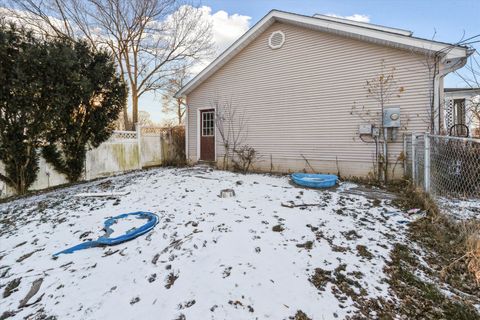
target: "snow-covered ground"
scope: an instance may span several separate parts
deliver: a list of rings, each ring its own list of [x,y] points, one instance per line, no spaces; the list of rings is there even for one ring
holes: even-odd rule
[[[480,215],[480,199],[467,199],[469,200],[452,199],[441,197],[436,198],[437,204],[442,211],[443,212],[453,219],[460,221],[471,219],[478,219]]]
[[[64,319],[287,319],[300,310],[313,319],[343,318],[356,312],[356,304],[330,281],[319,291],[310,280],[316,268],[339,273],[358,282],[352,289],[368,298],[380,296],[391,299],[383,270],[393,243],[404,239],[405,218],[384,201],[369,199],[352,184],[347,182],[336,189],[324,191],[299,188],[291,184],[288,178],[254,174],[243,175],[203,168],[157,169],[109,178],[0,204],[0,294],[9,295],[0,300],[0,313],[9,312],[16,319],[42,314]],[[158,214],[160,222],[150,233],[118,246],[87,249],[53,259],[52,254],[87,240],[93,240],[102,235],[103,221],[108,217],[135,211],[148,211]],[[101,192],[128,191],[128,195],[115,198],[75,197],[79,192]],[[227,188],[235,189],[236,196],[220,199],[219,192]],[[38,292],[19,307],[35,281]],[[290,208],[280,205],[289,201],[299,204],[318,204],[314,206]]]

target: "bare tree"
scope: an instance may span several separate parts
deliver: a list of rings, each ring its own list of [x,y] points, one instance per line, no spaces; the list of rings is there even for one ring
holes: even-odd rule
[[[120,130],[122,131],[128,129],[125,126],[124,113],[125,112],[121,111],[117,120],[114,122],[114,126],[115,130]],[[127,118],[128,120],[128,116],[127,114]],[[128,121],[127,122],[128,124]]]
[[[128,82],[130,90],[133,123],[138,123],[138,113],[139,99],[147,92],[163,89],[167,81],[177,70],[179,64],[190,66],[201,59],[211,55],[213,50],[211,27],[210,22],[204,18],[202,10],[189,5],[183,5],[177,0],[47,0],[43,1],[33,0],[12,0],[12,14],[16,13],[18,18],[49,36],[53,35],[63,37],[88,39],[94,46],[109,47],[127,84]],[[124,120],[128,119],[124,110]]]
[[[148,127],[155,126],[156,124],[151,118],[151,116],[149,112],[142,110],[140,110],[138,114],[138,120],[137,124],[142,127]],[[123,115],[121,115],[121,118],[117,119],[114,124],[116,130],[125,130],[128,128],[125,128],[124,123],[122,120],[123,119]]]
[[[468,106],[467,112],[469,116],[468,122],[473,124],[474,122],[475,126],[473,129],[472,136],[478,138],[480,138],[480,89],[478,94],[470,99]]]
[[[230,100],[226,101],[222,101],[216,98],[211,104],[216,111],[215,114],[215,121],[217,130],[219,134],[224,151],[223,160],[223,169],[228,171],[230,163],[235,156],[236,151],[240,150],[240,147],[243,146],[248,136],[247,123],[245,112],[239,113],[237,109]]]
[[[383,115],[385,104],[389,102],[391,98],[395,96],[399,97],[401,93],[405,92],[405,88],[401,86],[398,86],[395,80],[395,67],[393,67],[389,70],[386,70],[384,62],[382,59],[381,67],[382,69],[379,75],[372,79],[366,81],[366,89],[368,93],[367,96],[372,98],[378,102],[381,108],[381,112]]]
[[[139,111],[138,120],[138,125],[143,126],[152,126],[154,125],[154,121],[151,118],[151,116],[149,112],[142,110]]]
[[[380,108],[380,112],[373,112],[364,106],[360,109],[354,104],[350,113],[358,116],[364,121],[382,129],[384,135],[380,137],[373,137],[373,141],[366,141],[361,137],[362,141],[374,143],[376,148],[374,166],[378,180],[382,180],[386,183],[388,179],[388,167],[389,163],[388,150],[388,129],[385,127],[383,114],[386,106],[394,97],[398,97],[405,92],[405,88],[403,86],[399,86],[395,78],[395,66],[387,69],[383,59],[381,62],[381,71],[378,75],[371,79],[366,81],[365,88],[367,92],[367,97],[375,100]],[[378,145],[380,142],[383,146],[383,150]],[[377,139],[381,137],[381,141]]]
[[[184,117],[186,109],[186,101],[184,96],[176,97],[175,98],[175,94],[185,85],[190,76],[187,65],[181,65],[173,74],[167,81],[167,83],[163,91],[162,100],[162,111],[166,114],[174,114],[177,125],[181,125],[184,121]]]

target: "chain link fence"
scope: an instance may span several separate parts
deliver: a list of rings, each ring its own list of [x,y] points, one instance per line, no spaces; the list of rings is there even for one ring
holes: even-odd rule
[[[403,144],[404,162],[404,167],[403,165],[404,171],[404,176],[408,177],[412,177],[412,163],[413,159],[412,152],[412,135],[410,134],[405,134],[403,139],[404,145]]]
[[[415,148],[414,159],[413,178],[417,186],[423,188],[424,190],[428,188],[428,176],[425,180],[425,141],[426,143],[425,135],[417,135],[413,134],[413,143]]]
[[[458,198],[463,199],[480,198],[480,140],[440,136],[430,136],[431,153],[431,188],[430,193],[436,196]]]
[[[410,179],[419,187],[425,190],[425,134],[408,133],[404,135],[404,152],[406,160],[406,163],[404,167],[404,175]]]
[[[441,203],[446,199],[476,201],[480,204],[480,139],[464,138],[457,137],[410,133],[404,135],[405,171],[405,175],[413,181],[416,185],[431,195]]]

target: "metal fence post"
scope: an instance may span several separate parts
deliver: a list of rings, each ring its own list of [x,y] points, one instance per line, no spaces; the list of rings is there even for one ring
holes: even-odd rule
[[[412,146],[412,151],[411,149],[412,155],[411,153],[412,159],[412,179],[414,184],[417,184],[416,177],[417,179],[416,172],[416,143],[417,145],[416,137],[414,132],[413,131],[411,136]]]
[[[407,140],[405,132],[403,135],[403,172],[404,170],[403,175],[406,176],[407,176]]]
[[[425,151],[424,158],[424,188],[426,193],[430,193],[430,137],[428,133],[424,133],[424,153]]]

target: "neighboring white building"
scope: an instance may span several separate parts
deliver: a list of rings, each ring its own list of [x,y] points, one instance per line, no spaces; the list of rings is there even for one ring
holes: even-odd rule
[[[466,127],[469,127],[469,136],[474,137],[480,137],[480,88],[445,88],[445,127],[447,131],[446,133],[449,134],[451,129],[453,135],[460,135],[467,136]]]

